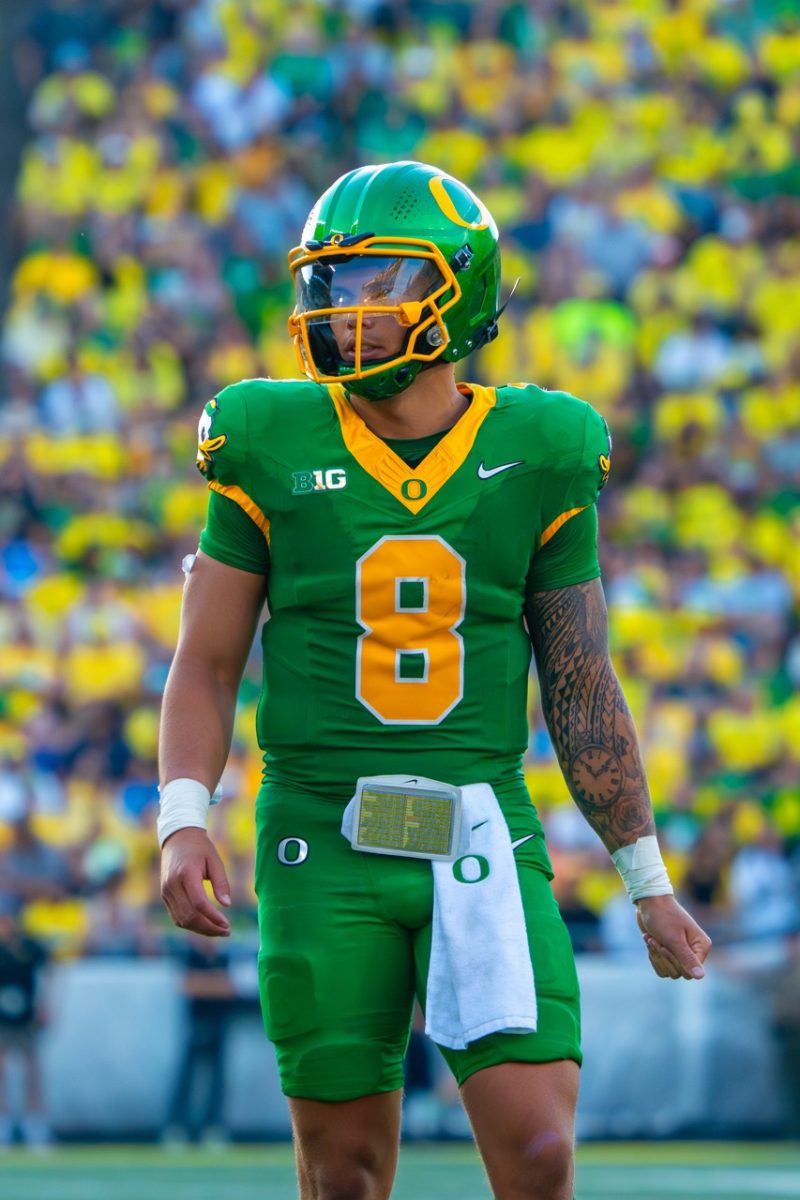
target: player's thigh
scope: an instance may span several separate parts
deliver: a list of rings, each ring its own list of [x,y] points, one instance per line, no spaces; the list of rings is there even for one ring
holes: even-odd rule
[[[402,1085],[402,1062],[409,1031],[414,989],[413,950],[410,934],[383,914],[364,855],[356,854],[339,832],[340,814],[328,812],[333,806],[273,796],[270,805],[259,808],[256,872],[260,933],[259,976],[262,1010],[267,1034],[275,1045],[283,1090],[290,1096],[332,1103],[394,1090]]]
[[[463,1051],[440,1048],[457,1079],[495,1195],[500,1199],[528,1196],[553,1200],[572,1200],[574,1127],[581,1056],[579,990],[571,942],[549,884],[549,857],[539,835],[514,849],[537,1000],[537,1032],[522,1034],[495,1033],[472,1043]],[[422,978],[426,977],[429,936],[426,930],[418,945],[418,970]],[[524,832],[512,827],[514,839]]]
[[[508,1062],[480,1070],[470,1076],[462,1088],[462,1097],[495,1195],[502,1200],[506,1197],[546,1197],[550,1200],[571,1200],[573,1195],[575,1116],[578,1095],[579,1069],[576,1061],[562,1060],[553,1062]]]
[[[515,849],[515,853],[537,1001],[537,1031],[525,1034],[494,1033],[472,1043],[464,1050],[440,1049],[460,1086],[477,1071],[508,1062],[554,1062],[562,1060],[582,1061],[580,1046],[580,1001],[578,980],[570,937],[559,911],[549,881],[549,859],[542,840],[537,837]],[[431,928],[427,926],[419,931],[415,948],[419,994],[423,1002],[430,954]]]

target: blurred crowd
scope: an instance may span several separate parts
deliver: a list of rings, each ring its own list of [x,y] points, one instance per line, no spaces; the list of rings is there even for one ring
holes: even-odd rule
[[[0,346],[5,376],[0,421],[0,913],[54,955],[161,953],[167,931],[158,900],[155,835],[157,710],[176,635],[183,555],[195,550],[207,499],[192,462],[200,406],[221,386],[245,376],[297,374],[285,320],[293,304],[286,257],[318,192],[354,164],[408,157],[433,162],[470,182],[501,225],[506,292],[520,279],[497,340],[461,373],[481,383],[529,380],[585,397],[607,417],[614,436],[614,471],[601,499],[602,557],[616,664],[640,728],[665,855],[684,898],[721,942],[795,929],[800,875],[800,18],[792,0],[639,0],[626,3],[423,0],[48,0],[29,6],[16,31],[15,66],[28,99],[29,131],[17,180],[13,232],[17,254]],[[580,948],[627,950],[638,938],[609,858],[569,801],[531,687],[528,783],[547,825],[559,899]],[[261,770],[253,728],[260,673],[255,652],[243,683],[235,744],[212,830],[230,869],[238,929],[252,934],[252,805]]]

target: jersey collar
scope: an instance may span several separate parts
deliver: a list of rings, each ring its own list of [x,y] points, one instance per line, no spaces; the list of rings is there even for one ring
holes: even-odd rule
[[[496,389],[473,384],[460,384],[459,390],[473,396],[470,405],[453,426],[422,461],[414,467],[410,467],[380,438],[370,430],[348,402],[344,386],[330,383],[328,390],[341,427],[343,439],[348,450],[365,471],[413,514],[418,513],[463,464],[473,445],[479,429],[489,412],[496,405]]]

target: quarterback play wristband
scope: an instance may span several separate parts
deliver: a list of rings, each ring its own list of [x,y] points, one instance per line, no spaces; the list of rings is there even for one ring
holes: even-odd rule
[[[657,839],[653,834],[639,839],[633,844],[622,847],[613,853],[611,857],[621,877],[631,902],[645,897],[673,894],[673,888],[659,850]]]
[[[205,785],[198,781],[190,778],[179,778],[169,781],[160,791],[160,805],[157,826],[158,840],[161,847],[170,835],[180,829],[190,827],[207,829],[208,809],[211,804],[219,802],[222,796],[221,787],[217,787],[213,796]]]

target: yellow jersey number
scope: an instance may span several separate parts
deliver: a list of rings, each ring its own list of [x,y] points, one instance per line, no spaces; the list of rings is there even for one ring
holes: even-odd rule
[[[384,724],[438,725],[463,697],[464,644],[457,630],[464,616],[466,599],[465,560],[441,538],[433,535],[382,537],[356,563],[357,619],[364,631],[357,642],[356,693],[360,702]]]

